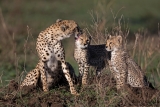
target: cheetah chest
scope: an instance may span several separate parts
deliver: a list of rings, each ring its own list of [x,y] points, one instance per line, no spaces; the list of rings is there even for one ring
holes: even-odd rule
[[[113,72],[119,73],[118,65],[119,61],[118,63],[118,58],[116,54],[112,54],[111,61],[111,68],[115,71]]]
[[[87,55],[86,57],[86,52],[87,51],[83,50],[76,49],[74,53],[74,56],[75,58],[78,63],[82,63],[86,61],[86,59]]]

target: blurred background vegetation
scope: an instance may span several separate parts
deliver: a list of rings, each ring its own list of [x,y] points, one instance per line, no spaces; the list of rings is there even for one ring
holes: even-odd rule
[[[1,83],[6,84],[10,80],[21,74],[22,70],[23,71],[27,72],[35,67],[38,61],[37,53],[35,49],[35,45],[36,39],[40,31],[44,30],[47,27],[54,23],[55,23],[56,19],[70,19],[74,20],[79,24],[81,28],[88,28],[92,25],[100,21],[104,23],[100,26],[103,32],[105,28],[110,28],[116,24],[117,20],[123,15],[123,23],[126,23],[130,30],[129,36],[133,36],[135,32],[139,31],[139,29],[145,29],[151,36],[158,35],[158,24],[160,21],[160,13],[159,15],[160,5],[159,7],[160,1],[158,0],[0,0],[0,77]],[[74,39],[73,37],[63,41],[66,53],[66,60],[71,63],[74,67],[76,71],[78,71],[77,66],[73,58]],[[150,71],[159,69],[159,63],[160,59],[158,56],[154,62],[157,64],[153,64],[153,67],[148,67]]]

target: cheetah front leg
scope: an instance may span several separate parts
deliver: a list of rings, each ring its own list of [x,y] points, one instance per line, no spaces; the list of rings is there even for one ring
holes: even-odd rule
[[[78,95],[79,95],[75,89],[73,83],[73,82],[69,73],[69,71],[68,66],[67,66],[65,61],[63,60],[61,60],[62,65],[62,69],[65,76],[69,84],[70,88],[71,94]]]
[[[79,65],[79,82],[80,80],[81,84],[86,85],[87,83],[87,79],[86,81],[88,73],[87,67],[85,67],[85,65],[81,63],[79,63],[78,67]]]
[[[40,72],[39,76],[41,80],[42,84],[43,91],[48,91],[49,89],[48,88],[46,74],[45,75],[47,68],[45,64],[46,63],[40,60],[37,66],[38,68],[39,74]]]
[[[64,49],[61,43],[62,42],[58,42],[56,45],[56,48],[54,48],[54,52],[57,60],[59,60],[61,63],[63,72],[65,76],[65,77],[67,80],[69,84],[70,88],[71,94],[78,95],[79,95],[75,89],[73,83],[73,82],[69,73],[69,69],[65,61],[65,54]]]
[[[40,71],[41,76],[40,74],[41,78],[40,76],[41,79],[43,91],[48,91],[48,89],[49,91],[47,82],[46,71],[47,67],[46,67],[45,63],[42,63],[43,66],[41,66]]]
[[[61,59],[62,69],[65,76],[69,84],[70,88],[71,94],[78,95],[79,95],[75,89],[73,83],[73,82],[69,73],[69,69],[67,65],[66,64],[65,60],[63,58],[63,61],[61,57]]]
[[[123,89],[124,85],[125,87],[127,77],[126,76],[126,72],[123,70],[122,70],[118,73],[117,74],[115,77],[116,79],[116,86],[117,90]]]
[[[125,75],[122,76],[122,72],[120,71],[114,70],[117,68],[111,64],[110,60],[108,60],[110,70],[116,82],[116,89],[119,90],[124,86],[125,82],[125,78],[124,77]],[[117,72],[116,73],[116,71],[117,71]]]
[[[82,76],[84,72],[83,73],[84,69],[83,64],[79,64],[78,66],[79,66],[78,70],[79,68],[79,77],[83,77]]]
[[[116,75],[115,77],[116,81],[116,86],[117,90],[119,90],[123,87],[124,83],[122,80],[120,75]]]
[[[87,80],[89,69],[89,65],[86,63],[84,66],[84,70],[82,78],[82,83],[83,85],[87,85]]]

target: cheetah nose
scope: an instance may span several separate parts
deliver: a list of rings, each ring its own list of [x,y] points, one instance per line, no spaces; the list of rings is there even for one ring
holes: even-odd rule
[[[108,46],[105,47],[108,48]]]

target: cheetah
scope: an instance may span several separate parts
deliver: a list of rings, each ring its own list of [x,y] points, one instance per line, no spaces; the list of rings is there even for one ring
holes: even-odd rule
[[[105,44],[99,45],[90,45],[91,37],[88,38],[86,34],[86,33],[81,32],[81,34],[75,37],[75,42],[74,57],[77,63],[78,63],[79,69],[79,78],[82,78],[82,84],[85,85],[87,84],[87,78],[89,70],[89,67],[92,66],[96,68],[96,75],[99,75],[101,70],[105,67],[107,60],[106,61],[107,57],[107,52],[105,48]]]
[[[68,38],[72,35],[73,35],[77,36],[79,33],[79,29],[80,29],[78,25],[75,21],[71,20],[59,20],[59,18],[56,22],[49,27],[47,28],[43,31],[41,31],[37,39],[36,45],[36,49],[38,53],[40,59],[39,62],[34,70],[31,71],[26,77],[20,86],[21,89],[24,86],[32,85],[36,85],[39,76],[42,83],[43,92],[44,91],[48,91],[49,89],[48,85],[50,84],[51,76],[50,75],[49,76],[50,72],[54,72],[57,67],[57,61],[59,61],[61,62],[61,66],[66,79],[68,81],[70,88],[71,94],[78,95],[79,95],[75,89],[74,86],[73,82],[69,73],[69,69],[66,63],[65,58],[65,54],[64,49],[62,45],[61,40]]]
[[[144,73],[138,65],[131,59],[129,55],[126,51],[123,46],[122,40],[122,36],[118,35],[120,36],[109,36],[109,37],[106,42],[106,50],[111,52],[111,58],[109,59],[108,60],[110,70],[114,77],[116,81],[116,86],[117,90],[122,89],[125,84],[129,84],[132,87],[143,87],[147,85],[147,83],[145,79]]]

